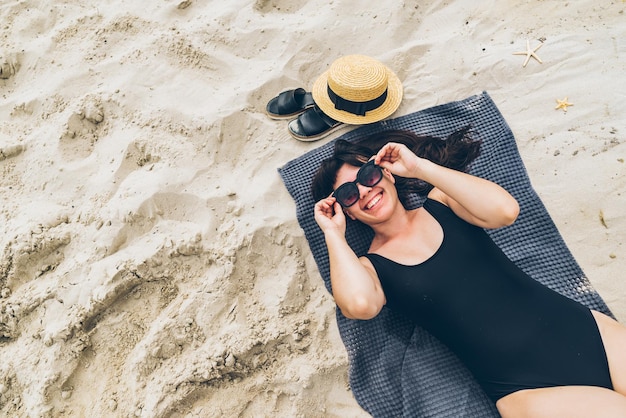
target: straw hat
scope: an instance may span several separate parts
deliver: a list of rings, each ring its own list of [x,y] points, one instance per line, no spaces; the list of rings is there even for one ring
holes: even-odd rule
[[[395,112],[400,104],[403,92],[401,82],[393,71],[375,59],[361,55],[349,55],[340,58],[333,62],[328,70],[316,80],[312,89],[313,98],[318,107],[327,115],[336,120],[344,123],[357,125],[371,123],[382,120]]]

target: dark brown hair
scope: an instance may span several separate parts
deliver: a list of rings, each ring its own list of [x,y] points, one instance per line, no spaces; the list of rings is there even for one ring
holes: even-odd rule
[[[312,186],[312,194],[316,202],[328,196],[332,193],[338,170],[345,164],[359,167],[363,165],[387,143],[392,142],[404,144],[418,156],[432,161],[442,166],[461,171],[467,171],[470,165],[480,154],[481,141],[470,138],[470,127],[466,126],[452,133],[446,139],[425,135],[418,135],[410,131],[402,130],[395,130],[385,131],[360,138],[353,142],[342,140],[336,141],[333,156],[322,162],[313,179]],[[399,199],[404,206],[410,194],[414,193],[425,195],[432,189],[432,185],[418,179],[412,179],[395,176]]]

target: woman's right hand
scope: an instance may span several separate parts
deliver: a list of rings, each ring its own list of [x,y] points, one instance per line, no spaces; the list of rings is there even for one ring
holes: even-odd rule
[[[340,204],[337,202],[335,197],[330,196],[319,201],[315,204],[314,211],[314,216],[317,223],[324,233],[330,230],[336,230],[345,235],[346,225],[346,220],[345,215]]]

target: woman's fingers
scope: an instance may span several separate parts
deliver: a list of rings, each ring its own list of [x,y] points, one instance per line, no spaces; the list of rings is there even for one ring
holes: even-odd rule
[[[335,216],[336,212],[335,208],[336,200],[334,197],[330,197],[321,200],[315,204],[315,213],[323,216],[329,219],[331,219]]]
[[[401,144],[393,143],[388,143],[375,155],[375,163],[380,166],[389,170],[394,174],[403,175],[407,172],[407,166],[410,158],[415,156],[407,147]]]
[[[321,200],[315,204],[314,213],[315,219],[321,229],[325,232],[328,230],[335,229],[341,230],[345,232],[345,216],[341,207],[334,197],[330,197]]]
[[[407,148],[403,145],[399,144],[390,142],[381,148],[375,157],[375,163],[380,165],[385,162],[394,163],[402,158],[402,147]]]

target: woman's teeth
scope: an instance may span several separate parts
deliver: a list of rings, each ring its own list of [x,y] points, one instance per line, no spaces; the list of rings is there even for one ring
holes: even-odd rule
[[[382,197],[379,193],[378,195],[374,197],[371,201],[370,200],[366,206],[366,209],[370,209],[380,201]]]

